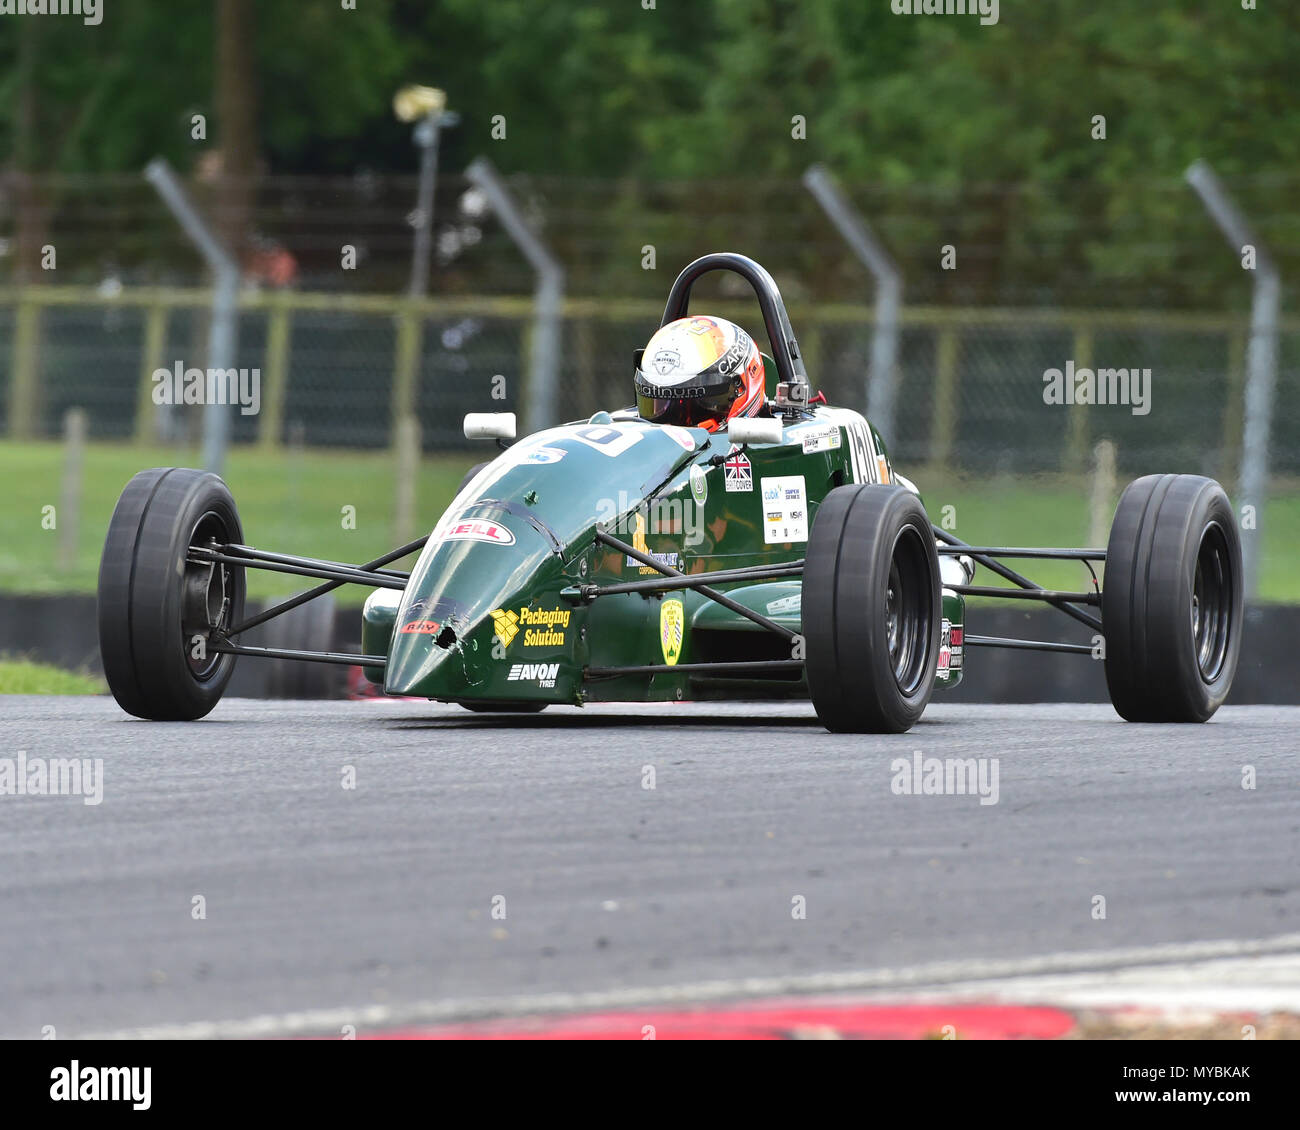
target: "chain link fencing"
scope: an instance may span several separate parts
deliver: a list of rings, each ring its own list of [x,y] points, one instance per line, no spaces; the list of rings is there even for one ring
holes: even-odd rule
[[[1208,473],[1233,483],[1239,459],[1250,281],[1184,184],[1134,185],[1126,212],[1113,216],[1096,190],[1018,186],[853,188],[851,195],[901,265],[906,282],[899,357],[899,407],[890,450],[901,467],[923,464],[976,475],[1083,470],[1098,439],[1112,439],[1126,475],[1157,468]],[[435,219],[434,295],[414,303],[399,296],[409,271],[413,178],[267,178],[256,185],[239,322],[238,366],[261,371],[260,410],[234,418],[234,442],[375,448],[393,443],[395,419],[414,413],[427,452],[459,450],[465,410],[519,410],[526,401],[533,281],[528,268],[463,177],[440,178]],[[630,403],[632,353],[655,330],[670,281],[684,263],[709,250],[740,249],[764,263],[781,284],[812,380],[834,402],[863,410],[872,331],[871,284],[804,188],[795,181],[623,183],[516,177],[511,187],[540,235],[565,264],[569,297],[564,304],[559,420]],[[92,438],[171,441],[197,435],[199,408],[160,408],[149,401],[154,370],[205,366],[209,297],[196,258],[150,188],[137,178],[50,178],[38,235],[24,234],[14,208],[0,209],[0,435],[54,438],[69,407],[86,409]],[[1300,273],[1296,179],[1271,177],[1230,181],[1287,275]],[[1300,475],[1300,324],[1287,314],[1281,328],[1271,459],[1273,476]],[[1150,373],[1147,404],[1068,406],[1045,401],[1045,374],[1066,368]],[[726,279],[702,281],[695,302],[761,333],[756,307]],[[58,252],[58,268],[21,279],[16,248],[35,239]],[[196,202],[216,210],[198,183]]]

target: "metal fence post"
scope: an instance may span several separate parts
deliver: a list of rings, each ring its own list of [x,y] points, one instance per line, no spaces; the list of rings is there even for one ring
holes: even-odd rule
[[[1074,404],[1069,407],[1065,453],[1063,470],[1071,474],[1084,473],[1090,437],[1089,405]],[[1077,369],[1092,369],[1094,361],[1094,344],[1093,329],[1091,325],[1081,323],[1074,326],[1073,360]]]
[[[38,383],[40,340],[41,308],[32,294],[26,293],[19,298],[15,318],[15,334],[13,348],[13,373],[10,390],[9,419],[9,432],[13,439],[34,439],[38,429]]]
[[[417,387],[423,343],[423,315],[415,301],[408,299],[402,305],[398,320],[391,407],[392,439],[395,451],[401,440],[400,429],[402,420],[416,417],[417,399]]]
[[[944,325],[938,332],[936,348],[936,370],[929,463],[941,472],[950,467],[957,412],[957,372],[960,343],[957,329],[951,325]]]
[[[81,507],[87,431],[87,414],[83,408],[75,407],[67,410],[64,416],[64,462],[58,519],[59,523],[58,569],[66,574],[75,568],[81,520]]]
[[[534,322],[531,336],[530,367],[525,412],[526,432],[534,432],[558,421],[558,374],[561,343],[561,321],[564,292],[564,271],[559,261],[531,228],[491,162],[480,156],[466,170],[467,179],[482,191],[508,233],[538,275],[534,295]]]
[[[262,417],[259,425],[258,440],[260,449],[270,452],[278,449],[281,441],[284,407],[287,396],[288,373],[291,333],[291,308],[285,294],[281,292],[275,295],[271,301],[268,319],[264,380]]]
[[[394,480],[395,486],[393,523],[393,537],[396,542],[405,543],[413,537],[416,525],[417,507],[417,482],[419,474],[421,447],[421,431],[418,419],[412,415],[407,415],[396,421],[394,450],[395,454]]]
[[[161,367],[166,344],[168,320],[168,309],[162,301],[155,301],[147,308],[141,370],[134,430],[136,443],[152,443],[158,438],[155,424],[157,407],[153,400],[153,374]]]
[[[1242,433],[1244,425],[1245,376],[1247,348],[1247,333],[1239,329],[1231,329],[1226,336],[1226,349],[1227,359],[1221,469],[1219,473],[1225,480],[1229,479],[1240,462]]]
[[[867,223],[853,208],[823,164],[815,164],[804,173],[803,183],[817,200],[852,250],[873,275],[877,284],[873,338],[867,390],[867,414],[887,442],[893,442],[897,381],[897,356],[903,284],[901,271],[877,239]]]
[[[1267,491],[1268,453],[1277,369],[1281,280],[1274,259],[1260,242],[1209,164],[1202,159],[1189,167],[1185,176],[1239,258],[1244,255],[1247,245],[1255,250],[1255,264],[1250,331],[1246,354],[1246,379],[1242,443],[1238,490],[1242,502],[1254,508],[1254,535],[1242,539],[1245,596],[1249,600],[1256,594],[1263,524],[1263,508]]]
[[[155,158],[145,169],[144,176],[154,187],[217,277],[213,297],[207,362],[210,369],[225,370],[233,367],[236,359],[238,326],[237,310],[240,273],[236,260],[206,224],[191,202],[169,164],[161,158]],[[232,405],[209,403],[204,407],[202,458],[204,469],[221,474],[230,436]]]

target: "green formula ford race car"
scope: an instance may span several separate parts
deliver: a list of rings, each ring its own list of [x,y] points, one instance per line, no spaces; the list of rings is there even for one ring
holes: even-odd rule
[[[790,697],[810,699],[822,724],[835,732],[903,732],[919,719],[935,689],[960,682],[972,647],[998,646],[1102,656],[1110,695],[1118,714],[1131,721],[1204,722],[1226,698],[1237,667],[1243,627],[1241,550],[1234,514],[1219,483],[1192,475],[1147,475],[1124,490],[1105,549],[1002,548],[967,544],[932,524],[915,487],[894,469],[881,437],[860,414],[815,401],[778,287],[765,269],[745,256],[720,252],[690,263],[671,288],[662,325],[686,317],[694,282],[708,271],[733,271],[754,288],[769,343],[762,409],[715,431],[649,422],[635,409],[606,412],[514,440],[513,414],[470,414],[465,434],[496,441],[504,450],[472,471],[430,534],[360,566],[266,551],[246,544],[235,502],[220,477],[188,468],[156,468],[136,474],[122,493],[111,521],[99,574],[98,634],[107,681],[122,709],[143,719],[200,719],[218,704],[239,655],[358,665],[387,693],[462,704],[471,710],[531,712],[556,704]],[[249,646],[239,641],[251,628],[349,582],[373,587],[363,612],[362,654]],[[1092,645],[989,637],[967,632],[965,597],[975,595],[1045,602],[1093,629]],[[1044,590],[1004,562],[1057,557],[1104,565],[1104,583],[1082,592]],[[250,617],[243,607],[248,568],[319,578],[318,587]],[[973,584],[980,566],[1005,584]],[[410,574],[389,566],[419,551]]]

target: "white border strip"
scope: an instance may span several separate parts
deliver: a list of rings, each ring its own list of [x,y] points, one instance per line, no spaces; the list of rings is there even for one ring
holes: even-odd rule
[[[1090,952],[1061,953],[1018,959],[944,962],[889,969],[708,981],[671,986],[409,1002],[402,1004],[323,1008],[236,1020],[204,1021],[123,1029],[84,1035],[88,1039],[251,1039],[336,1034],[349,1024],[362,1034],[382,1029],[508,1016],[607,1010],[640,1006],[687,1005],[719,1000],[864,990],[926,989],[969,982],[1070,972],[1091,972],[1280,953],[1300,953],[1300,933],[1259,940],[1230,940],[1164,944]]]

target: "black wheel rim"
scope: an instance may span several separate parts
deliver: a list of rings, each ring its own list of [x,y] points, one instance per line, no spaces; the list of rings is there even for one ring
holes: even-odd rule
[[[896,685],[903,695],[912,696],[921,687],[927,670],[932,626],[931,592],[929,566],[924,546],[916,529],[910,526],[899,533],[893,548],[885,604],[885,628],[889,659]]]
[[[1190,614],[1193,646],[1200,675],[1204,682],[1211,683],[1221,675],[1227,653],[1234,610],[1235,588],[1232,563],[1226,534],[1218,522],[1209,524],[1203,533],[1197,555],[1194,573]]]
[[[236,579],[232,568],[224,563],[186,561],[182,582],[182,645],[191,674],[197,681],[207,681],[217,670],[224,655],[208,647],[215,633],[223,633],[232,626],[236,591]],[[189,546],[213,549],[231,543],[231,533],[225,519],[215,511],[207,511],[197,520],[189,540]]]

